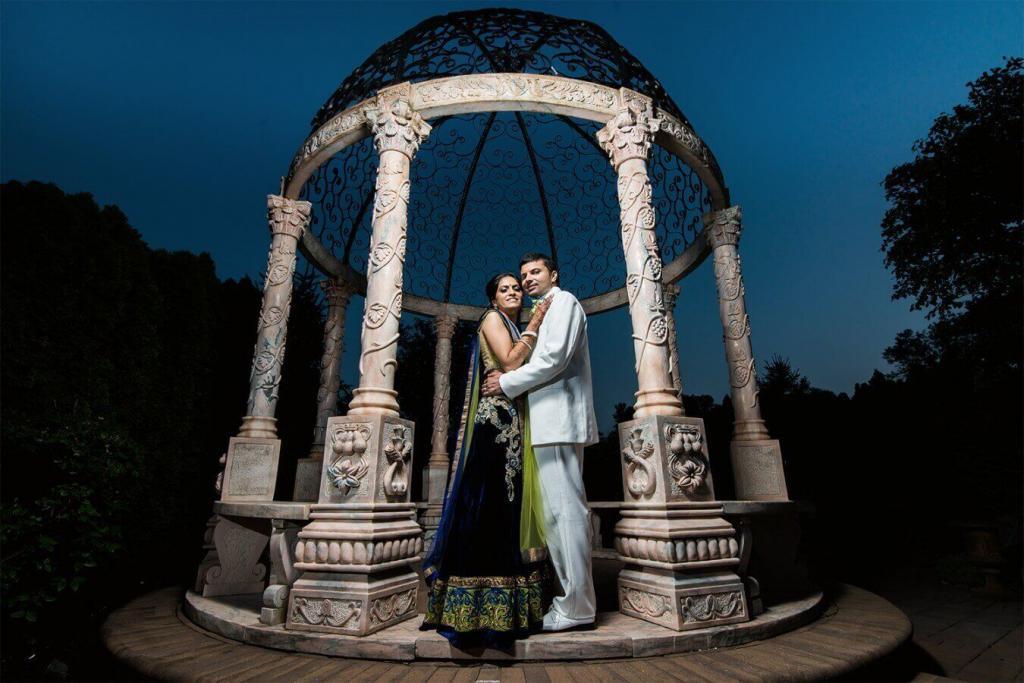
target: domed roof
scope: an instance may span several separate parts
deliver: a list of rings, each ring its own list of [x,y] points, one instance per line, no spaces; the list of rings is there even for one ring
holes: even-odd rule
[[[432,132],[419,148],[411,167],[404,292],[428,301],[473,306],[487,305],[483,284],[494,273],[517,270],[523,252],[545,251],[558,261],[562,285],[583,299],[617,291],[623,295],[602,300],[601,310],[624,304],[625,268],[621,244],[615,173],[595,137],[602,123],[540,108],[526,111],[470,111],[431,118]],[[594,23],[522,10],[496,9],[452,13],[428,19],[378,49],[342,83],[314,117],[312,139],[335,117],[389,85],[473,74],[514,72],[572,78],[613,88],[625,87],[651,97],[655,105],[691,127],[661,85],[635,57]],[[365,274],[370,245],[372,208],[377,160],[371,137],[362,137],[311,169],[296,193],[313,204],[310,229],[304,238],[304,252],[323,273],[326,253],[342,268]],[[714,203],[707,183],[683,159],[659,145],[652,146],[648,163],[659,248],[665,266],[679,258],[676,274],[688,272],[700,260],[702,217]],[[700,141],[705,153],[703,161],[719,183],[721,175],[712,154]],[[411,298],[406,298],[407,309],[422,311]]]
[[[682,113],[657,80],[637,59],[599,26],[591,22],[518,9],[488,9],[450,13],[427,19],[380,47],[341,83],[311,121],[314,130],[336,114],[390,85],[465,74],[511,72],[558,75],[615,87],[626,87],[651,97],[655,105],[688,123]]]

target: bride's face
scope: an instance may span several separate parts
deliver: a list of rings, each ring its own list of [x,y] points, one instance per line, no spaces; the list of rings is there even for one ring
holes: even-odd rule
[[[518,281],[512,277],[505,277],[499,282],[493,303],[506,313],[510,311],[517,312],[521,308],[523,295],[522,289]]]

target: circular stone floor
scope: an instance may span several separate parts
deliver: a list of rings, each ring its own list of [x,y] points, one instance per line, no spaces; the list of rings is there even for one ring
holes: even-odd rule
[[[605,626],[610,629],[616,615],[606,614],[598,631],[571,634],[578,647],[573,662],[559,661],[484,663],[477,661],[455,660],[378,661],[355,658],[351,641],[335,646],[332,657],[296,652],[285,652],[227,639],[194,625],[184,614],[181,592],[170,588],[140,597],[111,615],[103,627],[103,640],[112,653],[143,676],[164,680],[240,681],[245,680],[443,680],[491,681],[504,680],[818,680],[852,673],[887,655],[909,638],[912,626],[903,613],[886,600],[856,587],[840,585],[815,608],[793,611],[813,620],[800,628],[791,620],[786,632],[771,636],[762,629],[757,640],[738,645],[723,635],[660,633],[664,639],[703,637],[700,651],[658,656],[652,640],[650,649],[625,655],[623,650],[595,655],[585,639],[600,637]],[[569,634],[539,634],[526,642],[569,640]],[[258,634],[263,627],[241,628],[233,637]],[[750,623],[750,628],[765,628],[767,614]],[[777,623],[783,614],[777,611],[772,619]],[[630,627],[644,623],[630,619]]]
[[[818,591],[767,608],[763,614],[748,622],[680,632],[614,612],[598,613],[595,630],[535,634],[526,639],[516,641],[514,651],[491,649],[463,650],[452,647],[447,639],[432,631],[420,631],[421,615],[364,637],[337,635],[288,630],[281,626],[265,626],[257,620],[262,596],[252,595],[205,598],[189,590],[185,596],[182,608],[185,615],[203,629],[237,641],[277,649],[333,656],[404,661],[423,660],[541,661],[546,660],[588,660],[654,656],[731,646],[763,639],[798,627],[814,619],[823,604],[823,594]]]

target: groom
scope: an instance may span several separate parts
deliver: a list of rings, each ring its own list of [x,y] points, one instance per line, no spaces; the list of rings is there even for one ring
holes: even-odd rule
[[[551,610],[544,617],[543,630],[559,631],[593,623],[596,615],[596,601],[591,570],[590,522],[582,476],[583,448],[599,440],[593,405],[586,318],[578,299],[557,287],[558,275],[555,263],[545,254],[529,253],[522,257],[520,267],[523,287],[534,301],[552,299],[530,360],[518,369],[505,373],[493,372],[484,380],[483,393],[488,396],[503,394],[512,399],[528,391],[531,434],[544,500],[546,534],[549,552],[565,595],[554,598]]]

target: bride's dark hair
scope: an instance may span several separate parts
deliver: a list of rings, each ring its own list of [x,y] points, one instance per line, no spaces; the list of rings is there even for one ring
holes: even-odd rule
[[[485,287],[487,298],[489,304],[494,301],[500,281],[507,277],[512,277],[521,287],[521,282],[519,277],[517,274],[510,272],[503,272],[492,277],[487,283]]]

